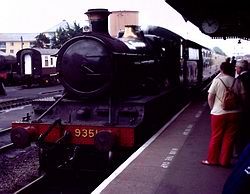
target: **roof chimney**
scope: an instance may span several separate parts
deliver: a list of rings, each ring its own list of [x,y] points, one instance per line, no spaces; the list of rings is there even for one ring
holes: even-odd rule
[[[94,32],[98,32],[105,33],[109,34],[108,29],[108,16],[113,12],[109,12],[108,9],[89,9],[85,14],[88,16],[93,33]]]

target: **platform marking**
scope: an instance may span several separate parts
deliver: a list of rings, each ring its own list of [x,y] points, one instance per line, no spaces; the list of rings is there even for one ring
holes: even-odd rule
[[[250,166],[249,166],[244,170],[248,176],[249,174],[250,176]]]
[[[164,161],[161,165],[161,167],[166,169],[167,168],[169,167],[171,163],[178,151],[178,148],[172,148],[168,155],[167,156],[164,160]]]
[[[115,179],[129,164],[141,154],[143,150],[147,148],[160,134],[165,131],[166,128],[178,118],[178,116],[192,103],[188,103],[185,107],[178,112],[175,116],[173,116],[171,120],[167,123],[153,136],[145,143],[135,152],[122,164],[108,177],[90,194],[100,194],[107,186],[107,185]]]
[[[191,131],[194,125],[193,124],[189,124],[185,130],[184,129],[183,135],[187,136]]]
[[[205,107],[208,105],[207,101],[205,102],[204,103],[202,106]]]
[[[195,118],[199,118],[201,115],[203,111],[198,111],[195,116]]]

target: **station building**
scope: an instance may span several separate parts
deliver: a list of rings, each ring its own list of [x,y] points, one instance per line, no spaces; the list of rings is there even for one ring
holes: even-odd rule
[[[15,56],[18,51],[25,48],[32,48],[34,45],[34,41],[36,41],[35,37],[41,33],[42,32],[38,33],[0,33],[0,51],[4,52],[4,53],[13,55]],[[115,36],[119,33],[117,32],[124,30],[125,25],[138,25],[138,18],[139,12],[137,11],[113,11],[110,18],[109,25],[109,29],[111,36]],[[63,21],[43,32],[42,33],[46,35],[46,37],[50,38],[51,39],[55,34],[57,29],[67,27],[68,24],[66,20],[63,20]]]

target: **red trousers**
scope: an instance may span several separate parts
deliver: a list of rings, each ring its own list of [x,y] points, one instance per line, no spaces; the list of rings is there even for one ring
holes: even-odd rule
[[[240,113],[227,113],[229,114],[217,115],[211,115],[211,136],[209,145],[208,156],[208,162],[212,163],[213,164],[219,164],[223,166],[225,166],[230,165],[231,159],[233,152],[234,147],[234,143],[236,136],[236,134],[239,128],[240,117]]]

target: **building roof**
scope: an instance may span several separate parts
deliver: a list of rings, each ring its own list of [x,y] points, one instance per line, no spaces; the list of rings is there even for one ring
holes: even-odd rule
[[[56,32],[57,29],[62,28],[66,28],[68,24],[69,23],[65,20],[63,20],[63,21],[56,25],[45,31],[44,32],[44,33],[48,32],[46,33],[52,32]]]
[[[4,53],[6,52],[0,51],[0,56],[7,56],[9,54]]]
[[[43,55],[53,55],[58,54],[56,53],[60,50],[58,49],[49,49],[35,48],[31,48],[38,51]]]
[[[18,57],[19,55],[20,57],[20,53],[27,52],[27,51],[31,51],[36,53],[40,53],[42,55],[47,55],[56,56],[57,52],[58,54],[59,49],[51,49],[35,48],[25,48],[20,50],[17,52]]]
[[[0,41],[5,42],[17,42],[21,41],[21,40],[21,36],[23,40],[22,41],[35,41],[36,39],[35,37],[40,34],[40,33],[0,33]],[[65,20],[63,20],[63,21],[54,26],[47,30],[41,33],[44,33],[52,33],[56,32],[57,29],[62,28],[66,28],[68,24],[69,23]]]
[[[0,33],[0,41],[7,42],[7,41],[10,42],[12,41],[15,42],[21,41],[21,37],[22,37],[22,41],[34,41],[36,40],[35,37],[40,34],[38,33]]]
[[[201,5],[201,0],[165,0],[166,4],[167,3],[183,16],[184,19],[191,22],[199,28],[203,33],[208,35],[213,38],[221,38],[225,39],[230,38],[240,38],[250,40],[250,30],[249,26],[250,22],[250,15],[249,13],[250,9],[248,5],[248,1],[244,0],[233,1],[229,2],[228,0],[214,0],[204,1],[205,5]]]

